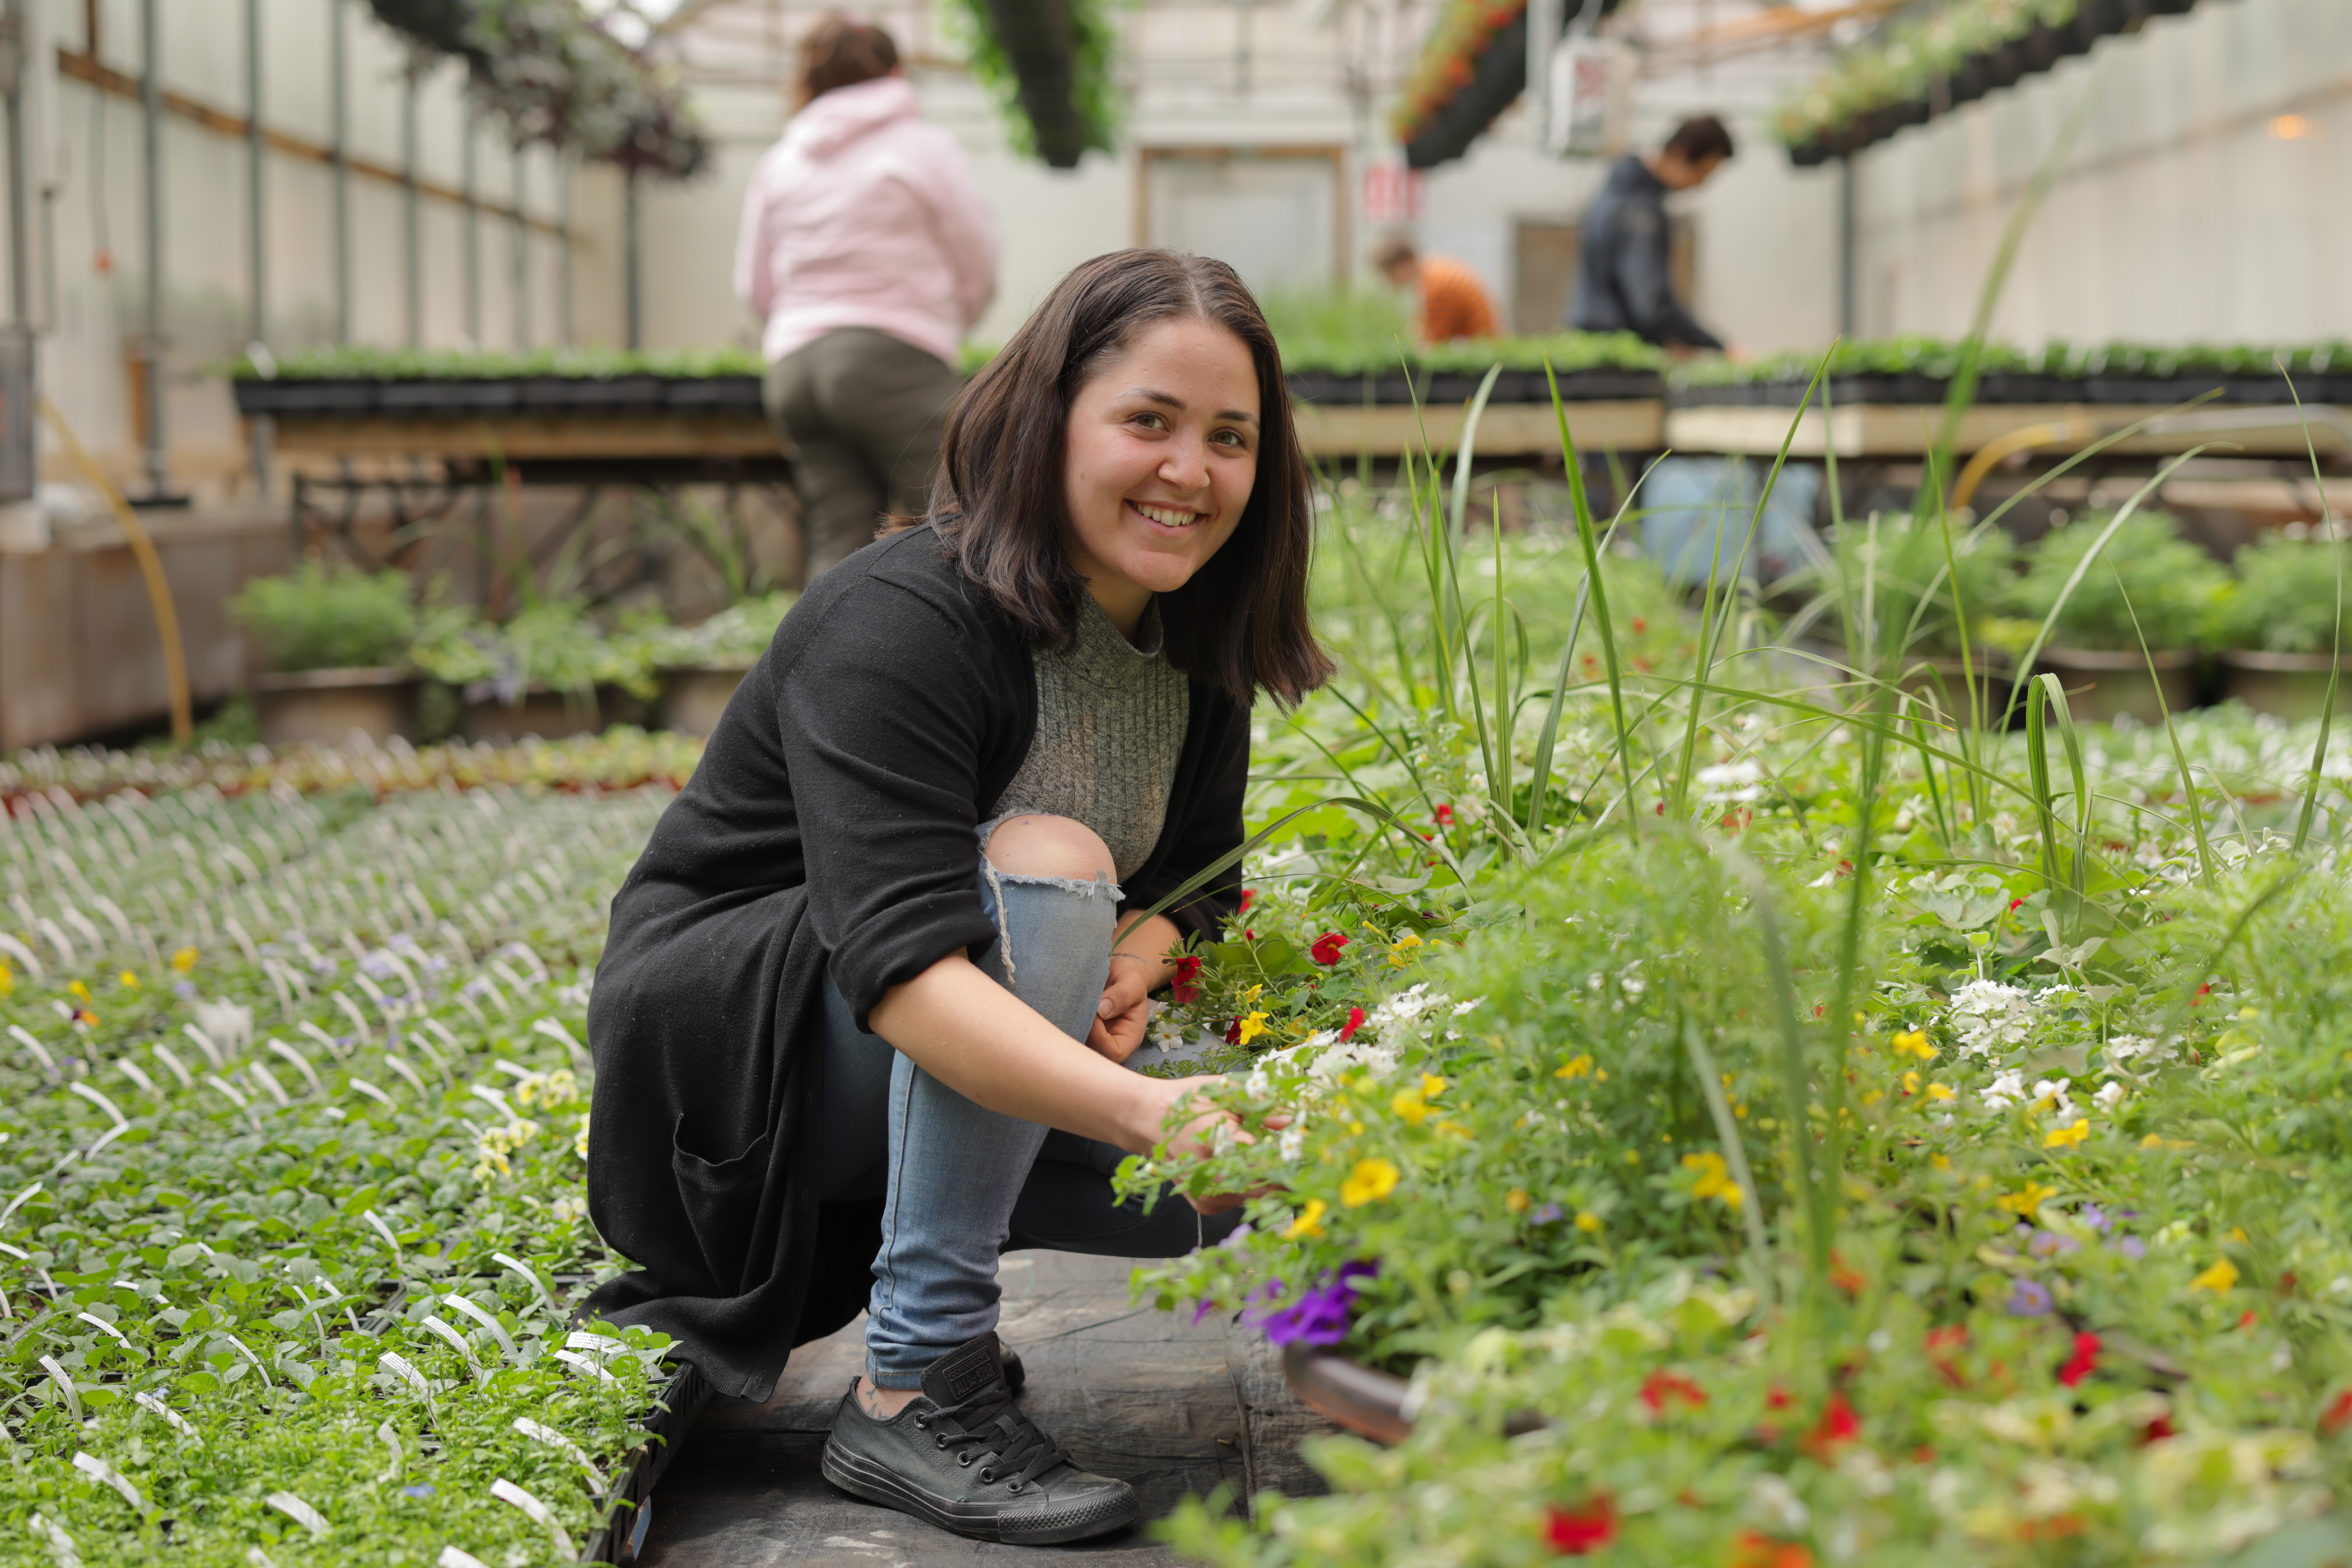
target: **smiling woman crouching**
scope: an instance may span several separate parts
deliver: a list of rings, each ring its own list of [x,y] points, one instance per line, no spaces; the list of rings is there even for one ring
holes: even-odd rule
[[[1251,702],[1259,690],[1288,704],[1328,676],[1305,611],[1313,507],[1276,345],[1255,301],[1222,262],[1150,249],[1098,257],[1067,276],[950,412],[931,516],[874,542],[821,578],[790,612],[615,900],[589,1018],[597,1070],[588,1173],[593,1219],[614,1248],[643,1267],[598,1290],[592,1311],[667,1331],[721,1392],[765,1399],[791,1351],[868,1310],[866,1372],[844,1400],[823,1463],[837,1486],[961,1533],[1021,1543],[1075,1540],[1125,1527],[1137,1514],[1129,1487],[1087,1472],[1019,1409],[996,1338],[999,1252],[1027,1246],[1130,1257],[1175,1255],[1231,1230],[1237,1199],[1118,1205],[1108,1178],[1125,1152],[1197,1149],[1217,1115],[1193,1098],[1202,1079],[1151,1079],[1125,1069],[1186,934],[1212,935],[1238,905],[1238,868],[1160,915],[1142,912],[1240,846]]]

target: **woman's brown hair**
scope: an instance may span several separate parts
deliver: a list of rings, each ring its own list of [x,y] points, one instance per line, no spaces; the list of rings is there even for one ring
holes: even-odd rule
[[[887,76],[899,68],[899,55],[892,37],[882,28],[834,13],[821,18],[801,42],[799,69],[799,103],[803,107],[825,92]]]
[[[1306,600],[1315,518],[1311,479],[1295,431],[1279,351],[1260,308],[1232,268],[1220,260],[1138,247],[1097,257],[1071,271],[956,400],[945,426],[932,519],[968,576],[1026,634],[1039,643],[1065,645],[1075,636],[1084,583],[1066,555],[1066,441],[1072,400],[1104,363],[1154,322],[1192,317],[1225,328],[1249,350],[1257,376],[1262,426],[1254,489],[1232,537],[1182,587],[1159,597],[1166,651],[1174,667],[1247,704],[1261,689],[1286,706],[1328,679],[1334,666],[1311,636]]]

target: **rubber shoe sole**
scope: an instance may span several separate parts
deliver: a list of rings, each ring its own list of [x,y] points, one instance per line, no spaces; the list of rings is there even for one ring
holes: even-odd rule
[[[1131,1525],[1139,1515],[1139,1500],[1131,1489],[1064,1505],[1009,1510],[1002,1505],[962,1503],[933,1494],[876,1462],[846,1450],[830,1439],[823,1451],[822,1474],[835,1486],[865,1500],[916,1516],[953,1533],[1010,1544],[1050,1544],[1087,1539]]]

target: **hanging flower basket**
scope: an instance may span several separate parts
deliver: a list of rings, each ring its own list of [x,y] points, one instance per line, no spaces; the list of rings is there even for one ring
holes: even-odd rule
[[[452,57],[466,63],[468,96],[484,112],[505,121],[513,144],[542,143],[588,158],[673,179],[689,178],[707,164],[710,143],[674,72],[614,37],[575,0],[370,0],[377,18],[410,41],[418,70]]]

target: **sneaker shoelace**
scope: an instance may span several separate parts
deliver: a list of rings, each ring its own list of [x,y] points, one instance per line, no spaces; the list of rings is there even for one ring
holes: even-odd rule
[[[968,1466],[984,1458],[979,1479],[990,1485],[1001,1477],[1009,1477],[1007,1490],[1015,1494],[1057,1466],[1075,1463],[1074,1458],[1022,1411],[1000,1381],[964,1401],[916,1417],[917,1427],[932,1431],[939,1448],[956,1451],[959,1464]]]

